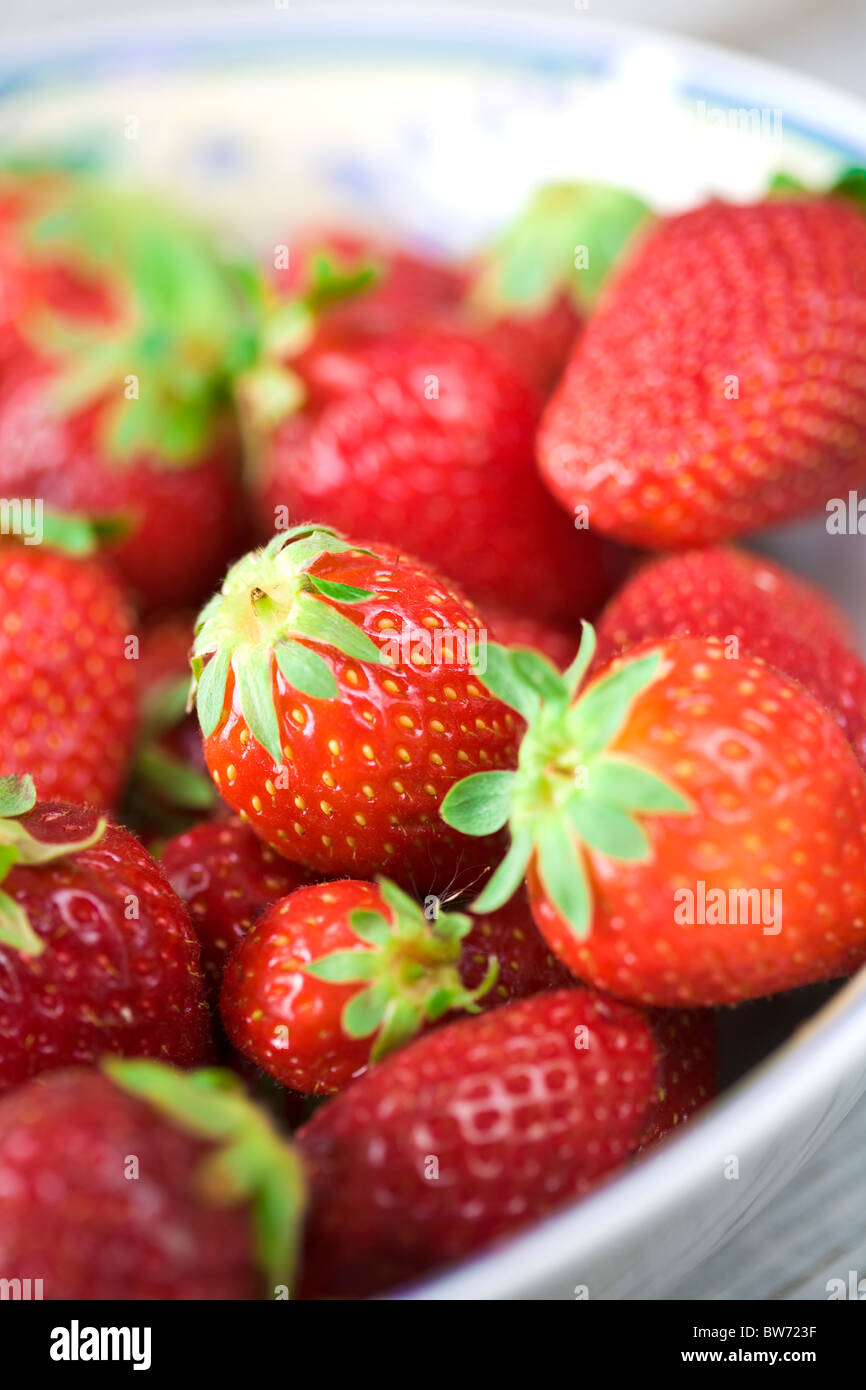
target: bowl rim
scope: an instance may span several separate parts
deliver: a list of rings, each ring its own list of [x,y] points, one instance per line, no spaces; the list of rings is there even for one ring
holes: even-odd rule
[[[677,60],[674,88],[682,96],[733,105],[781,107],[786,127],[842,158],[866,164],[866,102],[831,85],[719,45],[641,26],[545,8],[500,10],[492,5],[353,3],[348,0],[325,0],[266,11],[190,9],[180,14],[165,10],[22,32],[0,44],[0,116],[6,102],[63,84],[207,62],[283,64],[316,56],[354,61],[363,53],[379,58],[472,59],[534,72],[583,72],[600,77],[611,74],[631,51],[650,46]],[[586,1198],[450,1270],[391,1296],[404,1299],[467,1300],[566,1297],[577,1259],[588,1267],[633,1242],[635,1231],[649,1231],[681,1214],[684,1201],[700,1192],[711,1174],[717,1178],[719,1154],[760,1157],[772,1136],[821,1112],[840,1121],[866,1085],[866,966],[786,1042],[655,1153]],[[847,1092],[841,1102],[831,1089],[843,1083]],[[761,1204],[759,1192],[747,1215]]]

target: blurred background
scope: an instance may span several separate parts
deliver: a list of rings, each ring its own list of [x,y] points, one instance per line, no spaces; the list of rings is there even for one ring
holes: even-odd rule
[[[866,95],[866,6],[859,0],[748,0],[497,0],[500,8],[587,10],[595,18],[645,24],[727,44],[756,55],[790,65],[858,93]],[[159,12],[201,14],[203,24],[208,14],[225,9],[301,8],[317,0],[217,0],[167,0],[143,7],[139,0],[40,0],[36,7],[31,0],[0,0],[3,33],[10,36],[19,31],[141,14]],[[440,0],[464,9],[468,0]],[[410,8],[415,0],[396,0]]]

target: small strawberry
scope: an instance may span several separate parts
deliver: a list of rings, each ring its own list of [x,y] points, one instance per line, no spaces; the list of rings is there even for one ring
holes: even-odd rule
[[[497,838],[479,843],[451,833],[438,818],[439,801],[466,769],[513,765],[519,722],[483,685],[471,666],[472,651],[485,637],[477,613],[434,572],[382,545],[375,556],[326,530],[303,526],[274,537],[269,546],[240,560],[200,616],[193,663],[207,761],[222,796],[278,852],[323,876],[388,874],[407,885],[491,865],[501,850]]]
[[[385,878],[377,884],[347,879],[298,889],[267,910],[235,950],[224,972],[220,1011],[229,1040],[240,1051],[283,1084],[299,1093],[319,1094],[341,1090],[373,1064],[454,1009],[476,1010],[497,976],[497,961],[488,960],[483,978],[476,990],[467,991],[460,978],[461,943],[472,927],[468,916],[440,913],[429,922],[418,904]]]
[[[498,969],[495,985],[478,1001],[482,1009],[549,990],[564,988],[574,983],[573,976],[552,953],[535,925],[526,891],[521,889],[504,905],[489,913],[474,915],[470,918],[471,928],[462,942],[459,965],[460,976],[465,989],[476,990],[481,986],[488,972],[491,959],[496,959]],[[425,913],[435,915],[441,900],[428,896],[425,900]]]
[[[710,1010],[660,1009],[648,1012],[662,1051],[656,1087],[656,1108],[647,1129],[642,1136],[641,1148],[648,1148],[667,1136],[694,1114],[716,1094],[718,1079],[718,1031],[714,1013]]]
[[[513,839],[509,852],[475,906],[485,912],[506,901],[527,872],[532,913],[551,949],[581,979],[633,1001],[682,1007],[731,1003],[852,972],[866,958],[866,778],[838,725],[806,690],[755,658],[728,661],[719,640],[682,637],[642,644],[603,670],[578,699],[574,695],[593,655],[594,636],[588,627],[579,656],[562,677],[536,653],[488,648],[486,682],[528,720],[517,772],[469,778],[446,797],[441,811],[447,822],[467,833],[492,834],[509,820]]]
[[[117,802],[132,754],[136,723],[136,682],[134,662],[127,660],[127,643],[135,625],[123,594],[103,563],[36,545],[3,542],[0,546],[0,726],[3,732],[2,770],[7,773],[32,771],[41,797],[111,806]]]
[[[471,268],[468,306],[487,327],[489,339],[525,372],[529,371],[545,391],[549,390],[560,374],[584,321],[611,269],[637,229],[649,215],[646,205],[632,194],[601,184],[563,184],[544,186],[493,243],[478,255]]]
[[[268,907],[308,881],[306,872],[276,853],[239,820],[234,819],[205,822],[171,839],[162,850],[161,867],[177,895],[185,903],[201,947],[201,967],[210,1002],[216,1007],[225,966],[231,951]]]
[[[54,802],[37,802],[32,779],[0,778],[0,970],[5,983],[0,1005],[0,1093],[42,1070],[95,1060],[105,1052],[160,1057],[186,1067],[210,1059],[210,1028],[199,975],[199,953],[186,910],[146,852],[129,832],[99,819],[95,811]]]
[[[866,216],[839,197],[779,196],[751,205],[709,204],[661,222],[644,234],[582,335],[541,426],[538,446],[543,475],[565,508],[586,507],[593,527],[619,540],[656,548],[676,548],[721,540],[813,511],[866,481]]]
[[[491,638],[504,647],[527,647],[540,652],[560,670],[565,670],[576,655],[580,642],[581,632],[578,626],[568,627],[541,620],[513,610],[486,603],[484,609],[484,615],[489,625]]]
[[[329,304],[321,326],[329,337],[352,337],[369,334],[383,335],[415,323],[419,317],[455,309],[466,291],[466,275],[461,269],[430,256],[343,228],[308,229],[287,244],[288,266],[278,259],[282,248],[276,248],[278,265],[272,277],[280,302],[292,301],[315,294],[322,278],[323,266],[334,280],[349,282],[361,276],[356,293],[346,295]]]
[[[637,1150],[656,1113],[662,1049],[648,1017],[639,1010],[578,986],[512,1003],[483,1016],[458,1021],[422,1037],[371,1070],[316,1113],[295,1137],[309,1173],[310,1202],[301,1285],[302,1297],[360,1297],[377,1293],[477,1251],[588,1192]]]
[[[534,438],[542,406],[541,392],[527,374],[501,355],[482,332],[453,321],[421,321],[390,334],[333,341],[326,332],[289,364],[295,391],[287,391],[283,413],[250,405],[263,372],[249,374],[239,387],[248,404],[260,518],[269,533],[285,516],[299,520],[312,517],[342,530],[408,549],[466,590],[479,603],[489,596],[533,614],[570,621],[595,612],[610,591],[614,549],[561,514],[538,475],[534,458]]]
[[[221,804],[206,766],[199,726],[194,714],[188,710],[189,676],[189,654],[193,643],[195,615],[188,611],[149,621],[142,632],[136,671],[139,689],[140,723],[134,762],[123,805],[124,820],[146,839],[179,834],[206,815],[217,813]]]
[[[0,348],[9,334],[16,343],[0,375],[0,494],[8,498],[40,498],[57,510],[122,521],[124,535],[111,549],[112,560],[149,609],[197,601],[218,578],[231,554],[243,548],[238,432],[229,399],[229,376],[252,352],[251,314],[238,278],[228,271],[199,230],[153,199],[78,179],[29,181],[25,174],[0,178],[0,241],[13,242],[18,262],[28,266],[21,303],[0,307]]]
[[[76,1067],[39,1077],[0,1101],[0,1278],[39,1281],[40,1297],[50,1300],[220,1300],[271,1297],[291,1284],[305,1184],[297,1155],[272,1129],[266,1116],[247,1100],[232,1074],[215,1070],[183,1074],[157,1061],[111,1061],[100,1071]]]
[[[861,762],[866,766],[866,666],[855,651],[855,637],[845,616],[821,590],[763,558],[725,547],[712,547],[652,561],[640,570],[607,605],[598,624],[598,646],[593,667],[601,668],[614,656],[646,639],[680,635],[713,636],[722,639],[731,655],[757,656],[806,687],[835,716]]]

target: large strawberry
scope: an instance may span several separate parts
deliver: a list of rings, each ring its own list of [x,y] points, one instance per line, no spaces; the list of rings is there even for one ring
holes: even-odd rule
[[[419,1039],[371,1070],[325,1106],[298,1132],[297,1141],[308,1168],[311,1200],[300,1289],[305,1297],[356,1297],[377,1293],[474,1252],[588,1192],[636,1151],[659,1113],[658,1086],[665,1054],[650,1019],[640,1010],[579,987],[516,1002],[478,1018],[461,1020]]]
[[[572,620],[594,612],[610,591],[617,552],[558,509],[539,478],[534,459],[534,439],[543,401],[536,385],[477,330],[459,323],[424,320],[394,333],[335,340],[322,334],[290,365],[296,393],[287,392],[284,412],[252,406],[263,368],[243,379],[240,389],[247,402],[261,520],[268,531],[288,517],[297,522],[312,517],[343,530],[409,549],[480,601],[488,596],[535,614]]]
[[[41,796],[109,807],[117,802],[132,754],[136,723],[136,677],[129,644],[135,628],[125,597],[103,563],[40,546],[4,541],[0,546],[0,726],[3,735],[0,768],[6,774],[32,772]]]
[[[465,770],[513,766],[519,722],[499,700],[489,694],[470,662],[487,637],[477,613],[434,572],[384,545],[373,554],[323,529],[295,528],[237,563],[200,617],[193,663],[207,761],[221,794],[259,836],[285,856],[323,875],[373,876],[380,871],[425,894],[435,881],[448,881],[458,869],[482,869],[497,860],[499,841],[476,842],[453,834],[438,818],[439,802]]]
[[[184,1074],[155,1061],[110,1061],[102,1072],[76,1067],[40,1077],[0,1101],[0,1279],[31,1281],[33,1296],[53,1300],[221,1300],[284,1296],[292,1280],[305,1185],[298,1157],[275,1133],[266,1117],[245,1098],[236,1077],[218,1070]]]
[[[580,339],[538,435],[543,475],[567,510],[586,506],[593,527],[618,539],[663,549],[720,540],[815,510],[866,481],[866,219],[860,211],[834,196],[787,196],[745,206],[714,202],[660,223],[644,235]]]
[[[0,973],[5,984],[0,999],[0,1093],[42,1070],[96,1060],[104,1053],[161,1057],[185,1067],[210,1060],[210,1025],[199,972],[199,953],[186,910],[145,850],[129,832],[99,819],[95,811],[51,801],[36,803],[32,779],[0,778]]]
[[[289,1089],[314,1095],[340,1090],[374,1063],[453,1010],[477,1011],[497,976],[496,958],[488,959],[480,985],[471,991],[463,987],[459,967],[462,943],[473,925],[466,915],[438,912],[428,921],[419,905],[386,879],[377,885],[355,879],[299,888],[266,911],[236,949],[226,967],[221,994],[221,1016],[231,1043]]]
[[[556,955],[580,978],[634,1001],[682,1006],[730,1003],[849,973],[866,958],[866,778],[836,721],[803,687],[754,658],[727,659],[723,642],[682,637],[642,644],[603,670],[576,700],[577,686],[592,657],[593,631],[588,628],[578,658],[562,677],[538,655],[488,648],[487,681],[529,721],[516,772],[468,778],[446,798],[441,811],[449,823],[467,832],[490,834],[510,820],[512,848],[476,905],[486,911],[507,899],[526,873],[535,920]]]
[[[308,881],[306,871],[276,853],[237,818],[205,822],[173,838],[164,847],[161,858],[162,869],[178,896],[186,905],[201,948],[201,967],[210,1001],[217,1005],[223,972],[231,951],[268,907]]]
[[[117,565],[150,608],[195,601],[214,583],[241,537],[237,433],[228,398],[228,375],[252,353],[252,333],[245,320],[244,295],[201,233],[155,200],[79,180],[41,181],[13,196],[21,177],[7,177],[0,192],[0,242],[10,244],[27,273],[17,303],[0,305],[0,492],[6,497],[41,498],[58,510],[116,519],[124,534],[111,551]]]
[[[866,764],[866,667],[855,649],[855,638],[847,618],[821,590],[766,559],[726,547],[711,547],[655,560],[644,566],[607,605],[598,623],[598,645],[594,665],[598,669],[618,653],[646,639],[677,635],[714,636],[722,639],[729,657],[756,655],[803,685],[836,716],[861,762]]]

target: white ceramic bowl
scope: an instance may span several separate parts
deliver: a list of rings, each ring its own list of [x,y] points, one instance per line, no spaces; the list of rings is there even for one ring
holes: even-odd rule
[[[635,188],[661,210],[679,209],[712,192],[740,199],[758,194],[779,167],[819,183],[849,163],[866,163],[866,108],[838,92],[722,50],[599,23],[581,6],[560,15],[443,6],[290,4],[270,10],[133,21],[20,41],[0,52],[0,144],[8,149],[51,151],[104,164],[125,180],[162,184],[259,249],[271,247],[302,222],[346,218],[450,250],[466,250],[496,226],[544,179],[602,176]],[[830,1133],[866,1088],[866,977],[839,990],[812,990],[726,1015],[725,1071],[736,1080],[714,1106],[661,1150],[591,1197],[508,1243],[408,1293],[419,1298],[572,1298],[581,1286],[594,1298],[647,1296],[664,1270],[681,1277],[756,1212]],[[820,519],[760,537],[760,543],[837,592],[866,632],[865,616],[856,610],[866,576],[862,537],[829,537]]]

